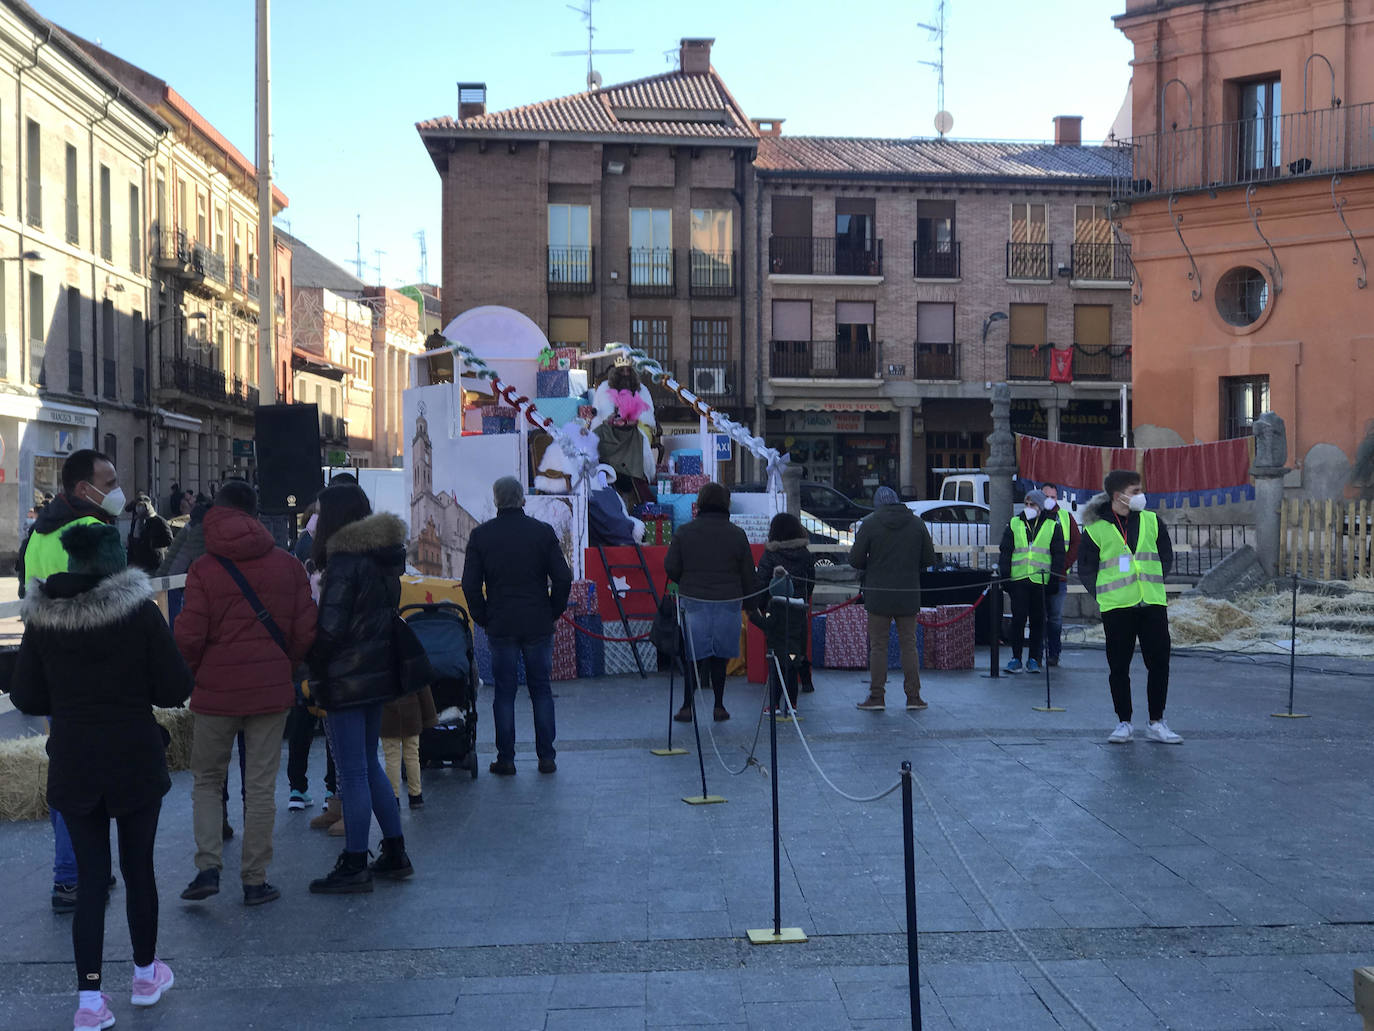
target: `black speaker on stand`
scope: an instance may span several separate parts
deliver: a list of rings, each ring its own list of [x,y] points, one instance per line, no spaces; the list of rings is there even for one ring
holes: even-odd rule
[[[263,514],[288,515],[288,540],[293,546],[296,536],[295,516],[297,512],[311,504],[323,488],[323,478],[318,408],[312,404],[260,406],[255,412],[255,445],[258,473],[260,508]]]

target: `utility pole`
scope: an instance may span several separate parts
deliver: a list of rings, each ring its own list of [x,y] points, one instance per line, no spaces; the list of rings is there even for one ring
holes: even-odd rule
[[[418,282],[423,284],[428,282],[426,237],[425,230],[421,229],[414,234],[418,240],[419,246],[419,278]]]
[[[277,401],[276,362],[273,344],[275,327],[273,262],[274,244],[273,239],[270,132],[270,0],[257,0],[257,110],[258,150],[256,163],[259,213],[258,244],[258,303],[259,307],[258,380],[260,404],[273,404]]]

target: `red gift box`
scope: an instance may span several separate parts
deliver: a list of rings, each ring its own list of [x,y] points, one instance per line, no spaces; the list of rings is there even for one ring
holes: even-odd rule
[[[567,611],[570,616],[587,615],[597,614],[596,582],[589,579],[573,580],[567,606]]]
[[[562,619],[555,621],[552,650],[552,679],[556,681],[577,679],[577,631],[574,625]]]
[[[516,409],[508,406],[493,404],[481,406],[481,413],[483,417],[494,418],[504,418],[515,419],[517,415]]]
[[[937,617],[938,609],[934,607],[921,607],[918,614],[918,623],[923,627],[923,669],[938,669],[938,659],[940,643],[938,633],[931,628],[939,621]]]
[[[688,475],[675,475],[671,476],[672,493],[678,495],[685,495],[696,494],[710,481],[710,477],[704,474],[692,474]]]
[[[935,627],[926,629],[927,648],[935,653],[929,664],[931,669],[950,670],[972,669],[974,665],[974,620],[971,616],[973,605],[939,605],[935,611]],[[932,650],[931,640],[936,641]]]
[[[825,624],[824,653],[826,668],[849,669],[866,669],[868,664],[867,614],[860,605],[846,606],[828,614]]]

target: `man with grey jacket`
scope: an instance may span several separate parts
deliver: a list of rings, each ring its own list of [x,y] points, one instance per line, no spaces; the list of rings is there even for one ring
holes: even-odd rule
[[[896,621],[907,710],[920,710],[928,707],[921,694],[916,628],[920,604],[920,571],[935,564],[936,556],[932,539],[924,522],[902,503],[893,489],[885,486],[877,489],[874,498],[875,512],[860,523],[848,562],[860,571],[868,628],[870,681],[869,695],[856,706],[865,711],[884,711],[889,625]]]

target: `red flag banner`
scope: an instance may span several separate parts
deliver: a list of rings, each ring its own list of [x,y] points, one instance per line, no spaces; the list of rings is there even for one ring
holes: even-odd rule
[[[1073,379],[1073,348],[1051,348],[1051,358],[1050,381],[1060,383],[1071,383]]]

